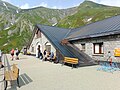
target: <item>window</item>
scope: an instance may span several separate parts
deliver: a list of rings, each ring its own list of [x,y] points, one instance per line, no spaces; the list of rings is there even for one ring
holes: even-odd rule
[[[38,31],[38,36],[36,37],[41,38],[41,31]]]
[[[46,51],[50,51],[51,53],[51,45],[46,45]]]
[[[37,29],[36,34],[36,38],[41,38],[41,31],[40,30],[38,31]]]
[[[34,48],[33,46],[31,52],[34,52]]]
[[[94,54],[103,54],[103,43],[95,43],[93,44],[94,46]]]
[[[85,44],[81,44],[82,48],[82,51],[85,51]]]

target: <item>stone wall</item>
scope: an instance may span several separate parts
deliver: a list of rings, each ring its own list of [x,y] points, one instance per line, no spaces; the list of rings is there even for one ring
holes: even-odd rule
[[[120,35],[114,35],[110,36],[105,36],[107,37],[103,36],[105,37],[92,38],[81,40],[74,41],[73,44],[76,46],[81,50],[82,48],[80,45],[84,43],[85,43],[85,53],[89,55],[91,57],[96,60],[100,60],[105,61],[107,60],[109,56],[108,55],[108,51],[112,52],[111,53],[112,60],[115,62],[119,62],[120,61],[120,57],[116,57],[114,56],[114,52],[115,48],[120,48]],[[93,51],[93,43],[100,43],[103,42],[103,50],[104,54],[94,54]]]

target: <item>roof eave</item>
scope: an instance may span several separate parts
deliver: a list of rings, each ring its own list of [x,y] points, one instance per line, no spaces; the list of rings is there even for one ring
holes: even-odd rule
[[[79,37],[71,38],[68,39],[68,41],[74,41],[82,39],[94,38],[99,37],[112,35],[120,34],[120,31],[118,31],[116,32],[106,33],[102,34],[104,33],[100,34],[88,35]]]

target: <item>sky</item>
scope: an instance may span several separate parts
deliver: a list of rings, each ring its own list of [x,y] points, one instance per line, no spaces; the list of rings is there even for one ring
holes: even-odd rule
[[[58,9],[64,9],[80,5],[80,3],[81,3],[85,0],[1,0],[4,1],[8,2],[16,6],[21,8],[22,9],[34,8],[35,7],[41,6],[49,8]],[[113,6],[117,6],[120,7],[120,0],[88,0],[91,1],[101,4]]]

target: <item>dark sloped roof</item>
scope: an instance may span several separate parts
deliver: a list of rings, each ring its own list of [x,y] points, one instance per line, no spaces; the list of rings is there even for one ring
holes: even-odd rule
[[[48,39],[56,49],[58,49],[61,53],[62,54],[67,57],[77,57],[69,51],[70,47],[67,47],[63,45],[60,43],[63,38],[64,40],[64,38],[67,34],[69,31],[69,29],[65,29],[51,26],[48,26],[37,24],[37,26],[41,31]]]
[[[94,62],[90,59],[92,58],[85,58],[87,57],[83,55],[82,52],[80,54],[71,44],[63,45],[61,44],[61,40],[63,40],[70,31],[69,29],[65,29],[56,27],[48,26],[38,24],[37,26],[46,37],[58,51],[60,51],[63,56],[65,57],[78,58],[79,60],[79,62],[80,66],[84,65],[82,66],[90,65],[94,65]]]
[[[110,18],[100,21],[90,24],[87,25],[83,27],[78,28],[71,30],[71,31],[68,35],[66,39],[71,40],[84,39],[85,38],[96,37],[110,35],[115,34],[119,34],[120,32],[120,15],[116,16],[115,16],[111,18]]]

